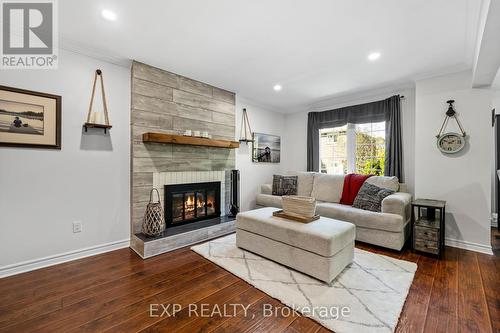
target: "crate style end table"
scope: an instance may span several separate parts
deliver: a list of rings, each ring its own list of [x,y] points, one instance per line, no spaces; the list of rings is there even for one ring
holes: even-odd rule
[[[444,250],[445,224],[445,210],[446,202],[440,200],[422,199],[418,199],[412,202],[412,242],[413,250],[441,257]]]

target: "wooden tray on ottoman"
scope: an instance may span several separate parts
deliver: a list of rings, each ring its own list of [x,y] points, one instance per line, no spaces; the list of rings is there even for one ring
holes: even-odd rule
[[[321,217],[319,215],[315,215],[311,217],[307,217],[291,213],[286,213],[282,210],[277,211],[273,212],[273,216],[280,217],[286,219],[295,221],[303,223],[309,223],[313,221],[317,220]]]

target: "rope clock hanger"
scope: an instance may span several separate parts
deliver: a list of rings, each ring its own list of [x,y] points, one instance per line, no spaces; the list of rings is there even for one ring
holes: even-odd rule
[[[95,71],[93,84],[91,97],[86,121],[83,127],[85,128],[85,132],[87,132],[88,128],[103,128],[106,135],[108,129],[111,129],[112,127],[109,123],[109,117],[106,97],[102,72],[99,68]],[[98,76],[100,80],[101,93],[102,97],[104,119],[104,123],[101,118],[101,113],[92,111],[93,104],[95,96],[96,87]]]
[[[457,114],[453,106],[454,100],[449,100],[445,103],[449,104],[443,123],[439,132],[436,136],[437,140],[437,147],[442,153],[449,154],[457,153],[462,150],[465,146],[466,140],[466,133],[461,124],[457,116]],[[461,133],[451,132],[445,132],[445,129],[448,123],[451,119],[455,120],[459,128]]]

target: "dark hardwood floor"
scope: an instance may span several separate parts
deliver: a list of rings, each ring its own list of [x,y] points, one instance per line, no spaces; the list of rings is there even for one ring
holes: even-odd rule
[[[207,332],[329,332],[313,321],[300,315],[290,316],[268,317],[263,315],[263,304],[267,303],[278,307],[280,303],[243,281],[184,247],[179,250],[143,261],[128,248],[6,278],[0,280],[0,332]],[[500,253],[498,244],[494,244],[495,257],[453,248],[447,248],[441,260],[419,255],[406,250],[400,253],[377,248],[364,244],[356,244],[359,248],[418,263],[418,269],[398,325],[397,332],[500,332]],[[235,315],[229,317],[215,316],[210,318],[188,315],[190,303],[217,305],[222,309],[224,305],[239,304],[249,305],[247,317],[241,308],[236,309]],[[174,317],[150,317],[150,304],[179,304],[180,308]]]

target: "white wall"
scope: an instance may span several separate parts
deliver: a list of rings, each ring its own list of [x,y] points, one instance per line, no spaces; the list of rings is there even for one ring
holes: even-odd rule
[[[236,131],[237,139],[239,139],[241,122],[242,109],[246,107],[252,131],[257,132],[281,136],[281,147],[282,151],[281,158],[282,162],[278,164],[268,163],[254,163],[251,158],[252,150],[252,144],[241,144],[239,149],[236,150],[236,166],[240,171],[240,199],[241,211],[246,211],[254,208],[256,196],[259,193],[261,184],[271,183],[273,174],[279,174],[283,172],[283,152],[289,144],[288,138],[285,138],[285,115],[269,108],[261,106],[250,100],[244,98],[236,95]]]
[[[491,122],[492,90],[483,89],[470,89],[472,76],[470,71],[459,73],[416,82],[416,112],[415,189],[416,197],[447,200],[446,232],[447,244],[485,252],[491,252],[490,235],[491,189],[491,165],[493,145],[493,130]],[[460,153],[449,155],[442,154],[436,147],[436,135],[442,123],[449,99],[454,99],[459,118],[468,136],[466,148]],[[451,121],[447,130],[459,130]]]
[[[53,150],[0,147],[0,266],[0,275],[9,273],[7,267],[24,262],[33,262],[45,257],[57,256],[65,253],[107,244],[108,248],[113,245],[126,246],[130,233],[129,203],[130,153],[130,69],[65,51],[60,51],[59,70],[0,70],[0,84],[8,86],[54,94],[62,96],[62,150]],[[105,136],[99,131],[93,131],[86,135],[82,134],[82,125],[85,120],[94,72],[98,67],[103,71],[110,112],[110,121],[113,126],[110,136]],[[80,233],[72,233],[72,221],[82,221],[84,230]]]
[[[370,102],[384,99],[396,94],[404,95],[406,97],[402,101],[402,125],[403,145],[404,149],[403,153],[405,181],[408,185],[409,190],[413,193],[414,185],[415,130],[414,126],[415,116],[415,91],[412,87],[409,87],[398,90],[392,90],[384,92],[374,92],[369,95],[363,94],[357,94],[346,97],[328,100],[322,102],[311,106],[305,111],[286,115],[286,131],[285,140],[287,143],[283,153],[284,170],[306,171],[307,167],[307,162],[306,158],[307,150],[307,119],[309,111],[322,111],[334,109],[342,107]]]
[[[285,122],[286,133],[284,139],[287,143],[287,144],[282,151],[282,161],[284,170],[299,171],[307,171],[307,119],[308,121],[307,111],[304,112],[299,112],[286,115]]]

